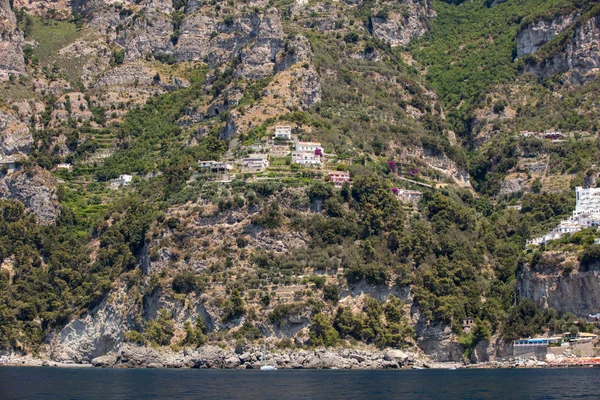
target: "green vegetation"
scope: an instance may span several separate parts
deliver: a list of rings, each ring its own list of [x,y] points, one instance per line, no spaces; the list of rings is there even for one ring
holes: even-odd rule
[[[463,2],[458,5],[448,4],[439,0],[434,0],[433,5],[438,16],[432,21],[430,32],[410,44],[410,50],[417,60],[428,68],[427,78],[441,98],[444,106],[448,111],[448,121],[457,133],[467,137],[471,129],[469,125],[475,108],[485,100],[485,94],[493,87],[515,81],[518,76],[518,63],[513,62],[514,54],[514,39],[522,24],[539,16],[554,12],[561,12],[573,8],[573,2],[569,0],[549,0],[541,2],[533,2],[524,0],[510,1],[489,8],[483,0]],[[465,139],[465,144],[470,145],[469,141]]]

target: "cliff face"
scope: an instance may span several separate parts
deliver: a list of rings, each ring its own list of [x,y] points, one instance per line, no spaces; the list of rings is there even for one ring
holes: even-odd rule
[[[572,25],[577,15],[575,14],[568,15],[564,15],[550,20],[542,20],[533,22],[523,27],[516,36],[516,46],[517,58],[534,53],[544,44],[552,39],[568,27]]]
[[[585,316],[598,312],[600,308],[600,264],[584,268],[572,260],[567,260],[563,254],[551,254],[546,256],[533,268],[526,266],[520,271],[517,277],[517,292],[520,298],[529,298],[535,301],[541,308],[553,308],[561,312],[569,312],[579,316]]]
[[[542,79],[546,79],[555,74],[564,74],[566,81],[576,84],[582,84],[596,76],[600,67],[600,16],[592,16],[576,23],[561,35],[559,42],[554,44],[560,50],[550,50],[526,65],[525,71],[538,75]]]
[[[408,44],[413,37],[421,36],[427,32],[429,28],[429,20],[437,16],[431,7],[430,0],[405,0],[401,2],[402,8],[388,13],[388,15],[374,13],[375,15],[371,20],[373,35],[379,39],[388,43],[392,46],[404,46]]]
[[[0,198],[14,200],[21,202],[25,207],[27,211],[34,214],[37,218],[38,223],[45,225],[51,224],[55,222],[60,212],[60,206],[56,193],[55,180],[49,172],[38,167],[35,167],[31,175],[22,170],[14,172],[10,172],[4,175],[0,175]]]
[[[0,81],[9,79],[10,75],[19,75],[25,72],[25,66],[22,48],[23,46],[23,33],[18,29],[15,16],[11,8],[9,0],[0,0]]]

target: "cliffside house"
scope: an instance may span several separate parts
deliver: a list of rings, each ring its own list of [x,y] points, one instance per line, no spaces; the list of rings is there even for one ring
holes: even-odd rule
[[[393,191],[396,195],[400,201],[407,203],[411,203],[415,205],[418,204],[422,197],[422,192],[414,190],[397,189],[396,191]]]
[[[470,317],[469,317],[464,320],[463,321],[463,329],[464,333],[471,333],[472,329],[474,326],[474,318]]]
[[[233,166],[229,164],[221,162],[213,161],[198,161],[199,168],[203,170],[215,174],[228,174],[231,169],[232,171]]]
[[[275,129],[275,134],[274,139],[277,140],[287,140],[287,141],[291,140],[291,126],[276,126]]]
[[[350,182],[350,174],[348,171],[342,172],[337,171],[335,172],[329,172],[328,177],[329,175],[329,181],[334,183],[335,186],[341,186],[346,182]]]
[[[255,154],[250,157],[246,158],[242,160],[242,173],[255,173],[262,172],[268,168],[269,166],[268,156],[264,154]]]
[[[310,152],[315,153],[316,150],[319,149],[323,152],[323,148],[319,142],[306,142],[298,141],[295,146],[296,153],[297,152]]]
[[[292,162],[297,164],[314,165],[321,165],[321,156],[315,155],[315,152],[301,152],[295,151],[297,152],[292,152]]]
[[[0,169],[5,170],[7,171],[5,172],[14,172],[16,169],[16,162],[15,158],[11,156],[6,156],[8,157],[4,157],[0,158]]]
[[[546,130],[544,133],[544,138],[548,139],[555,140],[561,139],[563,135],[562,134],[561,132],[557,131]]]
[[[61,169],[65,170],[72,171],[72,164],[68,163],[59,163],[58,165],[57,163],[56,169]]]
[[[117,179],[111,180],[109,186],[112,188],[118,188],[122,186],[129,186],[132,181],[133,177],[131,175],[125,174],[121,174]]]
[[[526,245],[541,245],[550,240],[555,240],[559,239],[564,235],[568,233],[574,233],[586,228],[596,226],[600,226],[600,188],[593,188],[585,189],[581,187],[576,187],[576,207],[571,217],[561,221],[557,227],[545,235],[540,237],[531,239],[526,241]]]

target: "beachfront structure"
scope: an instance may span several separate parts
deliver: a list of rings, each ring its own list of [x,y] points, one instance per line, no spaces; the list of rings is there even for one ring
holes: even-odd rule
[[[541,245],[550,240],[559,240],[564,234],[571,233],[575,233],[583,229],[600,225],[600,188],[593,188],[585,189],[581,187],[576,187],[576,206],[572,216],[560,222],[558,226],[550,232],[543,236],[526,241],[527,245]]]
[[[329,172],[329,181],[334,183],[335,186],[341,186],[345,183],[350,181],[350,174],[348,171],[344,172],[335,171],[337,172]]]
[[[547,347],[550,344],[557,344],[563,338],[559,337],[550,337],[548,338],[532,338],[515,340],[513,343],[513,346],[543,346]]]
[[[274,138],[276,139],[285,140],[291,140],[291,126],[276,126],[275,129],[275,134]]]
[[[317,142],[306,142],[298,141],[295,146],[296,153],[297,152],[310,152],[314,153],[317,149],[323,150],[321,143]]]
[[[297,164],[316,165],[321,165],[321,157],[311,152],[292,152],[292,162]]]

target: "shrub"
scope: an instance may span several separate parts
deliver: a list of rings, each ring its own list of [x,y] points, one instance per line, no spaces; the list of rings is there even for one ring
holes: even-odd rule
[[[189,271],[185,271],[176,275],[173,279],[172,283],[172,287],[175,292],[179,294],[184,293],[190,293],[196,291],[198,288],[198,283],[197,276],[193,272]]]
[[[145,325],[145,338],[149,341],[160,346],[165,346],[169,345],[174,333],[173,326],[173,318],[171,312],[164,308],[159,310],[156,320],[148,320]]]
[[[325,346],[329,347],[334,346],[338,343],[339,339],[338,333],[332,326],[330,322],[326,316],[318,312],[313,318],[310,326],[309,331],[311,345],[316,346]]]
[[[332,301],[333,303],[337,303],[339,299],[339,290],[337,285],[333,284],[325,284],[323,288],[323,297],[325,301]]]

